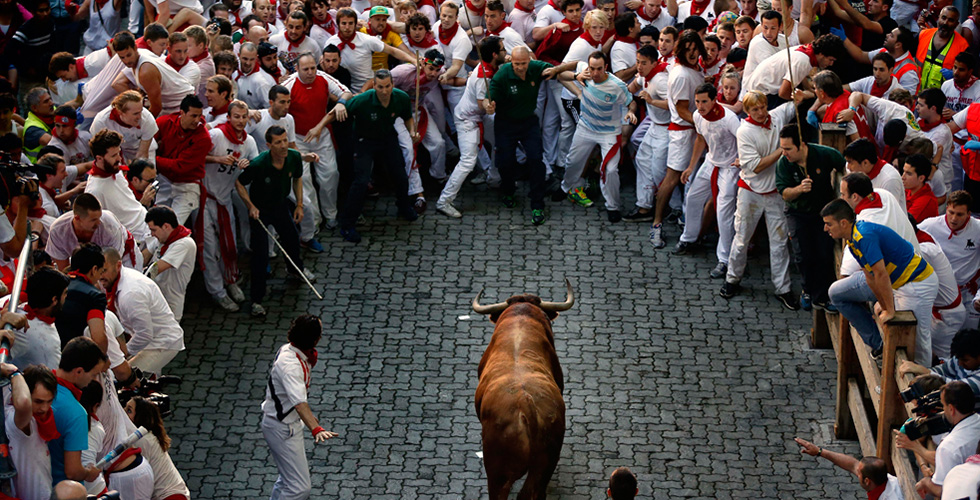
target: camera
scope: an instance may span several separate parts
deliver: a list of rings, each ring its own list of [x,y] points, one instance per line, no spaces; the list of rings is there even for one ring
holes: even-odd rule
[[[88,495],[86,500],[120,500],[120,494],[117,490],[109,491],[102,495]]]
[[[901,392],[902,399],[906,402],[917,400],[917,405],[912,411],[916,416],[905,422],[900,431],[907,435],[909,439],[915,440],[925,436],[931,436],[948,432],[953,428],[946,419],[943,411],[941,399],[941,389],[923,395],[922,388],[917,383],[911,385],[908,390]]]
[[[923,398],[927,395],[920,382],[915,382],[909,386],[909,388],[899,393],[903,401],[907,403],[911,402],[914,400]]]
[[[8,152],[0,151],[0,180],[3,184],[0,194],[0,207],[6,208],[14,197],[26,195],[33,201],[39,200],[39,188],[33,166],[20,163],[19,158],[15,158]]]
[[[182,381],[180,377],[172,376],[160,376],[154,379],[148,379],[144,377],[141,371],[134,369],[136,377],[140,380],[140,384],[139,388],[127,387],[120,387],[121,383],[117,380],[117,392],[119,401],[122,406],[125,406],[129,400],[136,396],[143,397],[158,407],[161,417],[166,417],[172,414],[171,400],[170,396],[162,392],[163,388],[168,385],[179,385]]]

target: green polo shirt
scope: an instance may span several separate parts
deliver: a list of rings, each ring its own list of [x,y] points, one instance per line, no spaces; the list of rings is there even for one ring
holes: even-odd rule
[[[531,60],[528,67],[525,80],[521,80],[514,72],[511,63],[507,63],[500,67],[491,80],[489,90],[490,98],[496,105],[496,112],[495,119],[502,119],[516,121],[534,118],[537,104],[538,94],[543,82],[542,72],[553,65],[537,60]]]
[[[255,183],[249,191],[249,196],[253,204],[261,211],[277,207],[287,198],[291,191],[293,179],[300,179],[303,173],[302,156],[298,150],[289,149],[285,160],[282,169],[274,168],[269,150],[264,152],[250,161],[249,166],[243,170],[237,181],[244,185]]]
[[[807,143],[808,153],[806,163],[806,174],[799,164],[789,162],[784,155],[778,160],[775,171],[776,181],[776,187],[781,196],[786,188],[799,186],[807,175],[811,178],[813,184],[810,192],[802,194],[794,200],[785,202],[788,212],[811,214],[818,214],[823,207],[838,196],[834,189],[831,178],[831,171],[835,170],[843,174],[845,169],[845,161],[841,153],[832,148],[816,144]]]
[[[355,136],[359,138],[378,139],[396,134],[393,125],[397,118],[408,120],[412,118],[411,100],[407,93],[397,88],[392,90],[392,94],[388,106],[384,107],[377,98],[376,91],[372,89],[357,95],[348,100],[346,106],[348,114],[353,118]]]

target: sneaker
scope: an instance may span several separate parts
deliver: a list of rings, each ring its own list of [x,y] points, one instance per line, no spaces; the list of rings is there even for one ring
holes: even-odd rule
[[[800,305],[803,310],[808,311],[812,311],[813,304],[810,295],[805,292],[800,295]]]
[[[223,297],[216,299],[217,304],[223,309],[230,312],[235,312],[239,311],[239,306],[228,296],[223,296]]]
[[[516,208],[517,204],[515,197],[512,195],[504,195],[501,199],[504,206],[508,208]]]
[[[619,210],[610,210],[607,212],[607,216],[610,223],[616,223],[620,222],[623,218]]]
[[[581,188],[575,188],[567,192],[567,198],[571,201],[576,203],[584,207],[590,207],[595,203],[587,197],[585,191]]]
[[[437,213],[438,212],[452,218],[462,218],[462,213],[451,204],[442,205],[438,204],[436,206]]]
[[[324,252],[324,247],[315,239],[311,239],[305,242],[301,242],[301,246],[311,252],[319,254]]]
[[[657,224],[655,225],[651,225],[650,236],[650,240],[653,245],[655,249],[661,249],[665,247],[666,243],[662,237],[662,224]]]
[[[414,209],[403,210],[405,211],[399,210],[398,217],[408,222],[412,222],[418,219],[419,215],[417,211],[413,208]]]
[[[720,291],[720,295],[724,298],[729,299],[733,297],[739,293],[741,289],[740,285],[737,283],[731,283],[726,281],[722,287]]]
[[[544,210],[540,209],[533,209],[531,212],[531,220],[534,225],[540,225],[545,222],[546,218]]]
[[[724,278],[727,273],[727,264],[719,261],[710,273],[710,277],[716,279]]]
[[[373,183],[369,183],[367,187],[366,197],[371,198],[376,198],[380,196],[380,192]]]
[[[421,215],[426,211],[427,207],[427,202],[423,196],[420,196],[415,199],[414,205],[414,209],[417,214]]]
[[[870,355],[873,361],[880,361],[882,358],[883,351],[882,347],[877,349],[873,349],[870,351]],[[879,392],[880,394],[880,389]]]
[[[632,222],[652,222],[654,218],[654,212],[651,208],[645,212],[641,212],[638,207],[632,210],[631,212],[623,217],[624,220]]]
[[[354,227],[349,229],[341,229],[340,234],[344,240],[355,244],[361,242],[361,236]]]
[[[324,228],[331,231],[336,229],[339,225],[338,221],[335,219],[326,219],[323,224]]]
[[[775,296],[782,304],[786,309],[794,311],[799,310],[801,306],[799,302],[796,297],[790,292],[789,292]]]
[[[677,255],[686,255],[690,253],[693,248],[693,243],[686,242],[682,241],[678,241],[678,242],[672,250],[672,254]]]
[[[473,176],[470,181],[469,181],[471,185],[479,185],[487,183],[487,175],[481,172]]]
[[[682,210],[674,209],[666,216],[666,222],[671,223],[679,223],[682,219],[683,214]]]
[[[236,302],[242,302],[245,300],[245,296],[243,292],[240,288],[235,282],[231,284],[227,285],[226,290],[231,299]]]
[[[250,313],[252,317],[266,317],[267,313],[263,306],[258,303],[253,303],[251,306]]]
[[[837,308],[830,302],[821,302],[813,301],[813,307],[834,313],[838,312]]]

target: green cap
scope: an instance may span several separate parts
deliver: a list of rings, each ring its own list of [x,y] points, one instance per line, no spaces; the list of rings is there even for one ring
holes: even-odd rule
[[[369,17],[373,17],[376,15],[383,15],[387,17],[389,16],[388,8],[378,5],[380,6],[375,6],[371,8],[369,13]]]

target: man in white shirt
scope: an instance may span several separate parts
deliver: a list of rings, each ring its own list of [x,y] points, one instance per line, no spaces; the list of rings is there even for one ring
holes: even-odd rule
[[[147,211],[145,220],[153,236],[161,244],[147,271],[148,276],[156,282],[170,307],[177,322],[181,321],[184,305],[184,300],[187,286],[193,273],[197,254],[197,246],[190,234],[190,230],[177,222],[176,216],[171,208],[163,206],[156,206]]]
[[[386,44],[376,37],[357,31],[358,16],[354,10],[349,8],[341,8],[336,15],[338,29],[338,33],[327,40],[326,44],[338,46],[341,56],[341,66],[347,69],[351,75],[351,92],[360,93],[367,82],[373,78],[372,63],[373,52],[383,52],[400,60],[415,64],[415,58],[404,51]],[[318,59],[321,54],[317,54],[313,57]]]
[[[16,365],[6,364],[0,365],[0,375],[10,378],[11,388],[11,401],[14,411],[5,412],[5,427],[10,446],[10,459],[17,472],[13,479],[13,493],[19,498],[30,498],[45,499],[50,498],[52,487],[52,465],[47,443],[58,435],[51,406],[57,394],[58,383],[51,367],[35,365],[26,366],[22,373]],[[3,331],[5,335],[10,335],[8,331]],[[81,493],[86,493],[83,487]]]
[[[133,356],[130,360],[130,365],[147,373],[161,374],[163,369],[184,347],[184,333],[157,284],[137,270],[122,267],[119,254],[114,249],[108,248],[103,250],[106,260],[106,269],[100,281],[107,292],[108,309],[114,311],[125,330],[131,337],[127,344],[128,353]]]
[[[188,80],[195,89],[201,84],[201,71],[199,66],[189,59],[188,52],[188,40],[186,35],[180,31],[169,34],[167,54],[165,61],[174,69]]]
[[[936,450],[934,472],[931,478],[925,477],[916,484],[916,489],[923,498],[928,493],[938,497],[942,495],[942,491],[946,476],[952,468],[966,462],[967,458],[974,454],[980,440],[980,415],[974,414],[975,394],[965,382],[955,381],[945,384],[941,393],[943,412],[952,429],[940,442]]]
[[[183,34],[187,36],[188,48],[188,56],[198,67],[200,71],[200,80],[196,90],[199,98],[204,100],[205,84],[208,79],[216,74],[216,70],[214,61],[208,50],[210,40],[203,26],[193,25],[184,29]]]
[[[942,110],[944,119],[950,128],[957,127],[954,132],[954,144],[952,160],[953,178],[946,181],[951,183],[951,189],[954,191],[963,189],[964,182],[963,178],[964,172],[961,156],[961,148],[971,137],[965,129],[966,119],[965,111],[972,103],[980,101],[980,85],[975,75],[977,62],[973,55],[965,51],[957,54],[953,67],[953,78],[942,83],[941,89],[947,98],[947,107]]]
[[[617,17],[613,22],[616,31],[615,40],[610,50],[611,70],[621,81],[628,82],[636,75],[636,55],[639,44],[636,39],[642,26],[634,13],[628,12]]]
[[[309,23],[306,15],[301,9],[290,13],[285,22],[285,31],[271,36],[268,41],[279,49],[280,59],[290,73],[296,71],[296,63],[300,55],[307,53],[312,54],[318,64],[322,49],[316,41],[306,35],[306,28]]]
[[[745,91],[758,90],[769,96],[776,96],[784,101],[792,100],[793,96],[793,90],[803,82],[814,68],[826,69],[834,64],[837,58],[844,54],[843,42],[836,35],[826,34],[817,39],[811,44],[801,45],[790,51],[790,58],[782,53],[776,53],[761,62],[750,75],[746,76],[742,86]]]
[[[926,219],[919,224],[919,229],[931,235],[948,259],[960,289],[962,301],[967,310],[967,318],[963,325],[964,329],[975,329],[980,321],[980,314],[976,297],[980,279],[980,248],[977,244],[980,240],[980,220],[970,216],[970,207],[973,202],[972,196],[964,190],[952,192],[947,200],[946,214]]]
[[[60,149],[67,165],[71,166],[76,172],[81,168],[87,171],[93,158],[87,143],[91,138],[91,134],[86,131],[79,130],[77,126],[77,114],[75,109],[69,106],[62,106],[55,110],[54,125],[48,146],[56,147]]]
[[[642,28],[651,25],[660,30],[664,28],[675,24],[675,17],[669,13],[667,9],[664,9],[664,3],[660,0],[644,0],[642,7],[635,11]]]
[[[58,193],[67,177],[67,169],[63,158],[53,153],[49,153],[42,156],[33,169],[38,177],[39,193],[43,208],[47,215],[53,219],[59,217],[62,213],[63,202],[71,196],[76,195],[84,190],[84,186],[80,184],[81,189],[76,188],[68,192]]]
[[[241,45],[239,53],[240,68],[235,81],[238,87],[237,97],[242,100],[253,110],[263,109],[269,105],[269,89],[277,83],[271,75],[261,69],[258,60],[257,47],[250,42],[246,42]]]
[[[868,492],[869,498],[877,498],[877,500],[904,500],[904,495],[897,477],[888,473],[887,464],[881,459],[877,457],[865,457],[859,460],[847,455],[824,449],[800,438],[795,438],[795,442],[801,447],[800,452],[817,458],[824,458],[843,470],[853,473],[857,477],[862,488]]]
[[[502,38],[504,45],[504,49],[508,55],[513,49],[519,46],[527,46],[523,36],[513,28],[511,23],[506,21],[507,17],[503,3],[499,0],[488,0],[486,6],[484,16],[486,28],[474,28],[475,33],[482,31],[484,36],[496,36]]]
[[[222,75],[216,75],[208,79],[205,88],[205,93],[208,106],[203,112],[203,118],[209,128],[214,128],[228,120],[228,107],[232,99],[232,95],[234,88],[232,82],[226,77]]]
[[[155,155],[156,145],[153,138],[157,131],[158,127],[152,114],[143,107],[143,97],[139,92],[131,90],[122,93],[113,99],[111,106],[101,111],[95,116],[90,130],[94,132],[106,129],[119,133],[122,139],[120,144],[122,156],[127,163],[140,158],[149,159]]]
[[[520,35],[526,44],[534,44],[533,32],[534,24],[536,20],[534,8],[535,0],[516,0],[514,3],[514,8],[507,17],[512,28]]]
[[[69,279],[65,274],[50,267],[42,267],[33,273],[26,283],[27,303],[21,305],[27,317],[28,328],[15,330],[14,333],[16,340],[11,346],[10,355],[12,363],[26,366],[41,364],[50,367],[56,367],[61,359],[61,339],[54,323],[56,317],[62,308],[67,294]]]
[[[874,188],[885,190],[895,197],[904,212],[906,208],[905,191],[901,176],[893,166],[878,156],[875,146],[867,138],[861,138],[847,145],[843,152],[846,162],[847,172],[860,172],[866,174],[871,180]]]
[[[745,79],[754,74],[757,66],[774,54],[784,52],[786,48],[786,40],[785,35],[781,34],[782,26],[782,17],[780,13],[774,10],[769,10],[762,14],[761,27],[761,32],[749,41],[743,75]],[[741,24],[735,29],[738,35]]]
[[[942,174],[943,179],[946,185],[946,192],[950,191],[953,174],[952,161],[953,135],[942,119],[942,112],[945,108],[947,99],[944,93],[939,89],[925,89],[917,95],[916,110],[919,116],[918,125],[925,137],[933,143],[939,160],[936,166]],[[929,159],[934,163],[934,158]]]
[[[878,149],[887,160],[894,160],[894,154],[885,154],[891,148],[895,149],[904,142],[923,135],[911,108],[914,104],[910,94],[903,89],[897,89],[890,92],[886,98],[879,98],[859,92],[852,92],[847,100],[850,108],[842,111],[838,115],[838,121],[842,123],[851,121],[855,115],[854,110],[863,105],[868,120],[876,123],[875,139]],[[905,124],[905,134],[898,144],[889,144],[896,139],[888,139],[886,132],[886,127],[892,120],[899,120]]]
[[[946,476],[944,480],[942,496],[941,500],[977,500],[980,487],[980,449],[976,454],[968,457],[965,463],[952,468]]]

